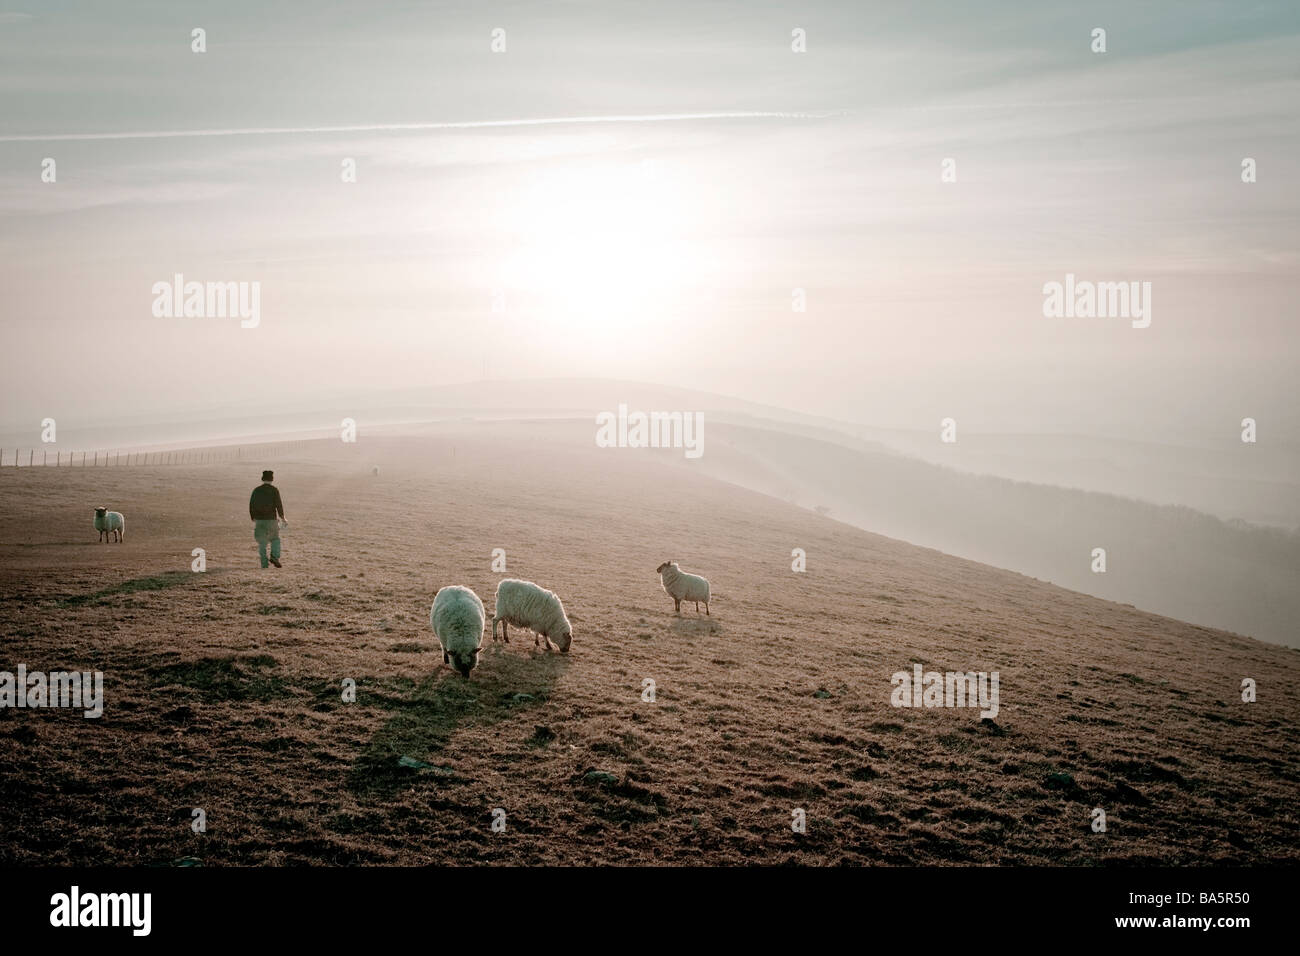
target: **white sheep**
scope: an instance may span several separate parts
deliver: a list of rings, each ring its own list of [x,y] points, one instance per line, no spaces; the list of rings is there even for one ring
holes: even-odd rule
[[[496,625],[499,620],[502,624],[502,637],[508,643],[508,625],[533,630],[535,634],[535,646],[544,642],[550,650],[553,638],[561,653],[568,653],[572,638],[572,628],[557,595],[531,582],[514,579],[505,579],[500,582],[496,591],[492,637],[496,640]]]
[[[124,516],[118,512],[110,512],[104,507],[95,508],[95,515],[93,521],[94,528],[99,532],[99,542],[113,540],[114,534],[119,544],[124,538]]]
[[[704,603],[706,615],[709,615],[710,587],[709,582],[703,577],[681,571],[677,563],[672,561],[661,564],[656,570],[660,574],[663,590],[675,601],[675,610],[679,613],[682,600],[694,601],[698,613],[700,601]]]
[[[478,663],[485,625],[485,609],[483,603],[470,588],[454,585],[441,588],[437,593],[431,609],[430,624],[443,650],[443,664],[450,664],[466,678]]]

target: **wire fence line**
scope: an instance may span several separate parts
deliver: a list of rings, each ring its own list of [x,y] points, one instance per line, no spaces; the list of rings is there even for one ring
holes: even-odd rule
[[[177,449],[158,451],[65,451],[60,449],[36,448],[0,449],[0,469],[16,467],[120,467],[186,465],[241,461],[246,460],[258,462],[293,452],[321,439],[301,439],[274,443],[220,447]]]

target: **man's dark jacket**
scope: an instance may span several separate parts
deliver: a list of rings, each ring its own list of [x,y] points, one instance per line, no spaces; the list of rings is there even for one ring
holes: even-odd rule
[[[250,517],[254,520],[269,520],[278,517],[283,519],[284,515],[280,494],[277,488],[269,483],[263,483],[254,489],[250,497],[249,506]]]

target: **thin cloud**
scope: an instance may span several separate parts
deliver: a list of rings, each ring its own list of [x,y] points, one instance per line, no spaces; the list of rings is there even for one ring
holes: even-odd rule
[[[476,129],[584,124],[684,122],[716,120],[778,119],[818,119],[841,115],[843,111],[805,112],[782,112],[747,111],[743,112],[723,112],[593,116],[420,123],[306,127],[276,127],[56,134],[25,134],[0,136],[0,142],[77,141],[279,135]]]

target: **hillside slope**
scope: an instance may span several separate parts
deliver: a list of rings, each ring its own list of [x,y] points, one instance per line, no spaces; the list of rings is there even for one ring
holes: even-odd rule
[[[245,505],[262,463],[162,469],[9,469],[0,474],[2,669],[103,669],[106,713],[96,721],[65,710],[0,710],[0,863],[227,864],[304,863],[996,863],[1043,864],[1295,862],[1300,856],[1294,796],[1299,777],[1300,659],[1296,652],[1146,613],[876,535],[704,477],[648,453],[558,443],[550,425],[435,427],[273,461],[291,523],[282,571],[258,569]],[[526,636],[488,650],[469,682],[441,667],[427,613],[438,586],[468,584],[493,607],[492,549],[505,549],[509,575],[533,579],[561,593],[576,631],[571,655],[537,654]],[[891,674],[924,669],[1000,672],[1000,712],[991,724],[972,709],[903,709],[890,706]],[[670,557],[713,581],[712,615],[675,614],[653,570]],[[127,514],[126,544],[96,545],[90,509],[101,502]],[[1258,681],[1259,701],[1240,702],[1242,677]],[[791,549],[807,551],[807,573],[791,573]],[[207,549],[207,573],[189,571],[195,547]],[[191,832],[191,809],[206,810],[207,833]],[[807,811],[807,833],[791,832],[792,809]],[[339,699],[344,678],[357,680],[357,702]],[[1107,833],[1090,830],[1094,807],[1106,810]],[[506,832],[492,833],[493,808],[506,810]],[[642,701],[643,680],[655,681],[656,702]]]
[[[859,449],[771,429],[716,425],[710,428],[709,453],[685,467],[808,507],[823,506],[836,516],[857,526],[992,565],[1025,573],[1098,597],[1293,647],[1300,647],[1300,533],[1227,521],[1192,510],[1071,488],[1018,482],[990,475],[976,475],[870,447]],[[1107,573],[1092,572],[1092,551],[1098,546],[1107,550]]]

